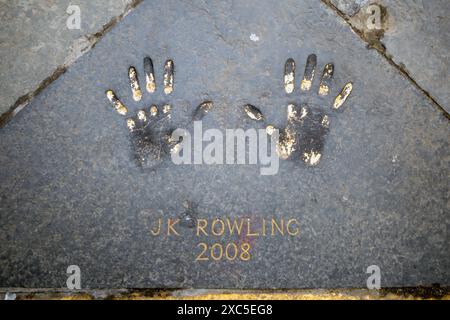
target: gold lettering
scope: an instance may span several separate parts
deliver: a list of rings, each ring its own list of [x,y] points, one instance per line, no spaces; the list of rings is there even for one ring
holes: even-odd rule
[[[178,232],[176,231],[174,227],[180,220],[181,219],[176,219],[175,221],[171,221],[173,220],[169,218],[168,221],[168,226],[167,235],[170,236],[171,232],[171,230],[174,234],[179,236]]]
[[[207,244],[203,243],[199,243],[197,246],[197,247],[201,247],[203,248],[201,252],[197,257],[195,261],[205,261],[209,260],[207,256],[204,256],[204,255],[208,248]]]
[[[242,230],[243,224],[243,219],[239,219],[240,221],[240,225],[238,225],[238,223],[236,219],[233,220],[233,225],[231,226],[230,218],[229,220],[228,218],[226,219],[228,227],[231,236],[232,235],[234,234],[235,227],[237,231],[237,235],[240,235]]]
[[[205,236],[208,236],[207,232],[204,230],[207,226],[208,222],[206,219],[197,219],[197,236],[200,236],[200,231],[202,231]]]
[[[216,236],[222,236],[224,233],[225,229],[225,225],[223,221],[224,220],[218,219],[214,219],[211,226],[211,232]],[[220,222],[221,226],[220,232],[216,232],[215,227],[217,222]]]
[[[275,227],[281,235],[284,235],[284,221],[285,220],[281,219],[281,229],[280,227],[276,220],[272,218],[271,223],[272,234],[270,235],[274,236],[275,234]]]
[[[297,220],[295,219],[290,219],[287,223],[286,227],[287,229],[288,234],[292,236],[295,236],[299,234],[300,230],[297,224],[298,224]],[[295,223],[296,224],[294,233],[291,231],[290,227],[291,223]]]
[[[150,230],[153,236],[156,236],[160,234],[161,226],[161,218],[158,219],[158,224],[157,231]]]
[[[259,236],[259,233],[251,233],[251,226],[250,219],[247,219],[247,236]]]

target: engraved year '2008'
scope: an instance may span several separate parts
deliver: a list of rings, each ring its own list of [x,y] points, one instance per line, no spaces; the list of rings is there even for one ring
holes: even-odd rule
[[[225,246],[220,243],[215,243],[210,246],[208,244],[201,242],[197,246],[201,251],[195,260],[196,261],[207,261],[212,260],[217,261],[224,260],[233,261],[237,259],[243,261],[247,261],[251,259],[250,251],[251,247],[250,243],[244,243],[238,244],[234,242],[227,243]]]

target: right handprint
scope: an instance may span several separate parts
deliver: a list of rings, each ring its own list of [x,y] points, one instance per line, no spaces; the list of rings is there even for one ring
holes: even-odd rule
[[[298,104],[290,103],[287,107],[287,126],[279,131],[279,139],[277,145],[277,150],[278,156],[282,159],[301,159],[307,166],[315,166],[321,161],[326,136],[330,127],[330,118],[327,113],[329,109],[336,110],[342,107],[352,91],[353,84],[349,81],[336,96],[331,107],[323,107],[321,102],[322,98],[328,96],[331,92],[331,87],[334,71],[334,64],[328,63],[324,67],[318,87],[316,92],[319,98],[320,107],[315,103],[308,103],[302,102]],[[300,90],[306,93],[311,90],[316,72],[317,62],[317,58],[315,54],[308,55],[303,77],[300,83]],[[294,59],[290,58],[285,62],[284,79],[284,89],[287,94],[292,94],[296,89],[295,72],[296,67]],[[246,105],[244,109],[248,116],[254,120],[261,121],[265,120],[259,109],[251,105]],[[271,135],[274,131],[274,127],[270,125],[266,125],[267,134]]]

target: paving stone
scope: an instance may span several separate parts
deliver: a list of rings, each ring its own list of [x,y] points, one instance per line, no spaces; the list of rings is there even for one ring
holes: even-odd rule
[[[445,0],[429,1],[414,1],[410,3],[389,0],[385,3],[392,21],[389,29],[385,34],[383,42],[395,62],[402,65],[420,86],[430,93],[445,110],[450,114],[450,45],[448,38],[450,27],[450,2]]]
[[[67,20],[70,15],[66,12],[69,5],[76,4],[72,1],[66,0],[20,0],[14,1],[0,0],[0,54],[2,58],[0,62],[0,115],[8,110],[21,97],[35,90],[43,80],[52,75],[57,68],[71,63],[73,59],[77,58],[89,43],[86,36],[94,34],[99,31],[113,18],[122,14],[127,6],[132,1],[124,0],[116,1],[106,0],[84,1],[78,2],[81,13],[81,29],[70,30],[67,26]]]
[[[386,54],[412,77],[417,84],[431,95],[443,109],[450,113],[450,45],[448,39],[448,33],[450,29],[450,2],[445,0],[425,1],[421,0],[407,1],[384,0],[376,1],[332,0],[331,2],[340,10],[350,17],[354,16],[359,10],[366,19],[369,18],[365,11],[369,4],[380,4],[386,9],[386,21],[382,27],[383,33],[381,40],[386,49]],[[355,24],[360,30],[366,27]]]
[[[273,6],[273,1],[215,2],[144,1],[94,47],[0,131],[0,242],[0,287],[66,287],[68,265],[80,266],[82,288],[323,288],[366,287],[368,265],[380,266],[382,287],[450,284],[449,225],[449,122],[434,105],[377,52],[368,49],[329,8],[315,0],[288,0]],[[277,175],[261,176],[259,165],[175,165],[169,160],[152,169],[139,168],[133,160],[131,145],[124,118],[115,113],[104,95],[106,89],[113,89],[132,112],[152,104],[172,103],[172,127],[190,128],[191,116],[198,104],[207,99],[215,102],[203,121],[204,129],[248,128],[262,125],[247,118],[241,106],[248,103],[259,108],[268,122],[279,128],[286,123],[287,104],[306,102],[320,106],[315,112],[327,112],[330,120],[329,134],[323,137],[323,156],[318,166],[308,168],[302,161],[282,160]],[[231,236],[197,235],[191,220],[208,219],[209,223],[216,218],[244,218],[261,227],[262,219],[298,219],[301,229],[299,236]],[[285,61],[290,57],[296,61],[298,74],[302,74],[306,58],[311,53],[317,54],[318,73],[330,60],[335,66],[332,95],[317,98],[318,83],[314,83],[311,94],[300,93],[298,77],[294,93],[289,95],[284,92],[283,74]],[[127,76],[129,66],[134,65],[143,79],[142,60],[147,54],[153,58],[158,92],[153,94],[145,93],[141,102],[133,102]],[[195,261],[201,251],[201,241],[207,244],[250,243],[251,259]],[[169,57],[175,62],[175,90],[169,97],[162,93],[163,64]],[[181,236],[151,236],[158,218],[183,220],[176,227]],[[340,111],[330,109],[333,98],[347,81],[353,81],[353,91]]]

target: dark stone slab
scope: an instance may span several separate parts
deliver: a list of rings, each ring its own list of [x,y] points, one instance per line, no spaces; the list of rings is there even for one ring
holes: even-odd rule
[[[450,285],[449,216],[449,122],[437,109],[376,52],[365,49],[365,45],[333,13],[316,1],[285,1],[274,6],[272,1],[210,2],[146,1],[56,81],[0,132],[0,242],[0,287],[65,287],[69,264],[81,267],[83,288],[154,287],[262,288],[365,287],[367,266],[378,265],[381,269],[381,286]],[[103,93],[108,88],[114,89],[131,111],[155,103],[170,102],[173,106],[172,127],[186,126],[196,106],[203,100],[213,100],[215,105],[205,118],[204,128],[231,128],[259,126],[245,117],[241,107],[248,102],[258,107],[269,122],[280,128],[286,122],[286,105],[291,102],[313,102],[329,114],[331,125],[324,142],[323,157],[317,167],[307,167],[299,161],[282,161],[277,175],[261,176],[257,165],[175,165],[168,160],[153,170],[139,168],[133,160],[125,121],[113,111]],[[197,218],[212,220],[217,217],[233,219],[243,217],[258,225],[263,219],[298,219],[301,229],[299,236],[233,237],[197,236],[190,223]],[[283,84],[284,63],[289,56],[296,60],[299,76],[309,53],[317,53],[318,73],[331,60],[335,65],[332,95],[325,98],[314,98],[318,83],[311,94],[300,93],[298,86],[292,95],[285,94]],[[159,91],[152,95],[145,93],[141,104],[132,101],[127,76],[128,67],[134,64],[143,75],[142,58],[152,56]],[[194,261],[200,252],[199,243],[250,243],[252,258],[248,261]],[[159,217],[183,219],[177,227],[181,236],[152,236],[150,230]],[[169,57],[175,61],[175,92],[167,98],[162,92],[163,64]],[[348,80],[354,83],[353,93],[339,112],[331,110],[332,99]]]

